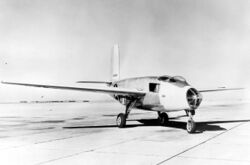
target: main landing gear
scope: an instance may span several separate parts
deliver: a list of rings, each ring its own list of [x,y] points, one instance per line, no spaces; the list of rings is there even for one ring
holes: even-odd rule
[[[133,101],[132,101],[127,104],[126,107],[125,113],[122,113],[118,114],[116,121],[117,126],[120,128],[124,128],[126,125],[126,121],[131,110],[135,104],[137,100]]]
[[[163,112],[158,112],[158,121],[160,125],[165,126],[167,125],[169,121],[169,117],[168,117],[167,113]]]
[[[195,110],[185,110],[188,117],[189,117],[186,125],[186,129],[188,133],[194,133],[196,130],[196,124],[194,120],[193,121],[193,117],[195,114]],[[158,112],[158,120],[159,124],[163,126],[167,126],[169,122],[169,118],[167,114],[168,113],[162,112]]]
[[[196,129],[196,124],[194,120],[193,121],[193,116],[195,113],[195,111],[193,110],[189,110],[187,111],[186,109],[186,112],[189,117],[186,125],[186,129],[188,133],[194,133]]]
[[[121,114],[118,114],[116,121],[117,126],[120,128],[124,128],[126,125],[126,121],[128,114],[127,115],[123,113],[119,113]]]
[[[129,102],[126,106],[126,108],[125,113],[122,113],[118,114],[116,121],[117,126],[120,128],[124,128],[126,125],[126,121],[132,108],[133,108],[136,103],[137,100],[136,100]],[[189,118],[186,124],[186,129],[188,133],[194,133],[196,130],[196,124],[194,120],[193,121],[193,117],[195,114],[195,110],[185,110]],[[167,126],[169,122],[169,118],[167,114],[168,113],[162,112],[158,112],[158,120],[159,124],[163,126]]]

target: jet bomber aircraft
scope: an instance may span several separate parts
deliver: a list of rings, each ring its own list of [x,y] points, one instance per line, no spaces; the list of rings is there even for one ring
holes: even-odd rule
[[[107,85],[104,87],[92,88],[94,87],[81,87],[59,86],[52,85],[32,84],[25,83],[7,82],[2,82],[3,84],[18,85],[34,87],[50,88],[66,90],[70,90],[105,93],[108,94],[116,100],[125,106],[125,112],[118,114],[116,121],[117,126],[120,128],[126,127],[126,121],[132,109],[137,109],[150,111],[154,111],[158,113],[158,120],[160,125],[167,125],[169,121],[169,118],[167,113],[181,110],[185,111],[188,117],[186,127],[187,133],[193,133],[196,129],[196,125],[193,119],[196,110],[200,105],[202,101],[202,92],[209,92],[231,90],[237,90],[243,88],[228,88],[206,89],[199,90],[191,86],[183,77],[179,76],[167,76],[169,75],[159,76],[136,77],[134,78],[120,79],[119,52],[118,45],[114,45],[114,49],[112,61],[112,81],[78,81],[78,83],[99,83]]]

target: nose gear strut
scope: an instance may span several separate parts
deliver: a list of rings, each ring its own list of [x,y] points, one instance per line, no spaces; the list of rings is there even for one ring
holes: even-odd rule
[[[196,129],[196,124],[194,120],[193,121],[193,116],[195,111],[193,110],[186,110],[187,113],[189,117],[186,125],[186,129],[188,133],[194,133]]]

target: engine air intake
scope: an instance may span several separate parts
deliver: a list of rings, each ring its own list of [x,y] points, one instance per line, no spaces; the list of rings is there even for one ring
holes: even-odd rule
[[[202,96],[195,88],[192,88],[188,89],[186,96],[187,94],[187,101],[190,107],[190,108],[194,110],[194,109],[198,108],[202,100]]]

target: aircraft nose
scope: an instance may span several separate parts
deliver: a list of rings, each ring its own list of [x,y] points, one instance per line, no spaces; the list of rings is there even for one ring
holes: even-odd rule
[[[186,95],[188,104],[190,105],[188,106],[192,109],[194,109],[198,108],[202,100],[202,95],[194,88],[189,88],[187,91]]]

